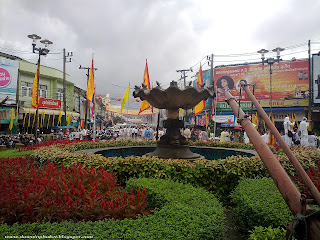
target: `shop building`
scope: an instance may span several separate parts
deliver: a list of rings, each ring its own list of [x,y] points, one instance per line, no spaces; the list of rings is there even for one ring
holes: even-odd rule
[[[0,134],[8,134],[7,128],[11,118],[11,109],[14,108],[15,114],[13,121],[14,125],[12,133],[34,133],[34,122],[36,111],[31,105],[32,95],[31,97],[32,85],[37,69],[37,65],[24,60],[18,57],[3,53],[0,53],[0,75],[3,85],[0,84],[0,104],[3,99],[9,98],[0,107],[0,112],[2,117],[1,121]],[[39,97],[40,99],[39,114],[39,128],[40,132],[49,133],[52,127],[58,125],[59,115],[62,114],[61,122],[65,114],[63,110],[63,72],[57,69],[40,65]],[[75,111],[75,86],[70,80],[70,75],[66,74],[66,101],[67,125],[68,119],[80,117],[80,112]]]

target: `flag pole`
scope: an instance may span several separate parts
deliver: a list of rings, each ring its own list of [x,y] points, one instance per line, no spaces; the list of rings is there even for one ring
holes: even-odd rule
[[[95,99],[93,99],[94,103],[93,105],[94,109],[93,107],[94,111],[94,119],[93,134],[93,141],[95,141],[96,135],[96,116],[95,103]],[[95,98],[95,93],[93,94],[93,98]],[[94,90],[95,92],[95,87],[94,86]]]
[[[214,110],[215,121],[214,122],[214,140],[215,142],[216,132],[216,114],[217,100],[217,90],[215,96],[214,101],[215,105]]]
[[[126,123],[126,130],[128,126],[128,114],[129,116],[128,111],[130,100],[130,94],[127,96],[129,96],[128,99],[127,110]],[[129,83],[129,92],[130,90],[130,81]]]

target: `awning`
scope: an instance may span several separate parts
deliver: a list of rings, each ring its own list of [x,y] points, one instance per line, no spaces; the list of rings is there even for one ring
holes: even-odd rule
[[[76,127],[73,126],[54,126],[50,128],[54,130],[57,129],[72,129]]]
[[[43,111],[44,113],[50,115],[48,114],[53,115],[53,112],[55,116],[58,116],[60,114],[60,110],[43,109],[39,109],[38,112],[39,115],[42,114]],[[29,113],[29,110],[31,114],[35,114],[36,113],[36,109],[32,108],[20,108],[19,111],[19,113],[25,113],[25,112]],[[71,113],[72,115],[72,116],[76,117],[80,117],[80,114],[76,112],[74,112],[66,111],[68,117]],[[64,111],[61,111],[61,114],[64,115]]]

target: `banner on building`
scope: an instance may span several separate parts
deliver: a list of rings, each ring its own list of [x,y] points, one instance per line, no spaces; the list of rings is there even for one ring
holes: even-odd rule
[[[119,107],[108,105],[107,104],[106,109],[107,111],[124,115],[137,115],[141,116],[146,115],[153,115],[158,113],[158,109],[153,108],[153,112],[152,113],[152,109],[143,110],[145,111],[139,113],[139,110],[131,110],[123,109],[121,114],[121,110],[119,105]]]
[[[60,109],[61,107],[61,100],[52,99],[40,98],[39,101],[39,108],[45,108],[56,109]]]
[[[19,62],[7,59],[1,58],[0,59],[0,101],[4,99],[8,96],[9,97],[7,101],[6,100],[6,104],[16,104],[17,83],[18,78],[18,74]]]
[[[236,118],[235,115],[222,115],[219,117],[223,117],[227,120],[223,123],[221,123],[221,127],[234,127],[236,122]]]
[[[314,104],[320,104],[320,55],[316,54],[313,54],[312,57],[312,67],[313,71],[312,78],[312,88],[310,89],[313,89],[312,94],[313,105]]]
[[[219,103],[225,102],[224,92],[229,89],[232,95],[238,100],[242,102],[247,102],[250,100],[243,91],[240,97],[240,80],[246,80],[250,85],[255,83],[255,89],[254,94],[256,98],[260,103],[262,107],[269,107],[272,94],[272,102],[273,107],[286,107],[299,105],[300,106],[309,106],[309,68],[308,59],[303,60],[285,61],[271,65],[272,73],[270,76],[270,66],[267,64],[264,65],[260,64],[245,65],[228,67],[220,67],[214,69],[214,85],[218,92],[217,101]],[[226,112],[231,109],[225,109]],[[250,87],[251,91],[254,87]]]

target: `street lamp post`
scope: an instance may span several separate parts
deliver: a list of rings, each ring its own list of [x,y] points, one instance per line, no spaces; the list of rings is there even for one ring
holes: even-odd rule
[[[40,59],[41,55],[44,56],[46,56],[49,52],[49,45],[54,43],[46,39],[44,40],[39,41],[46,46],[42,48],[39,47],[38,49],[36,46],[36,41],[40,39],[41,39],[41,37],[35,34],[30,34],[32,35],[28,35],[28,39],[29,38],[33,40],[32,44],[33,48],[33,53],[39,52],[38,53],[39,57],[38,58],[38,62],[39,76],[37,77],[38,95],[38,105],[39,103],[39,91],[40,73]],[[37,142],[38,134],[38,118],[39,114],[38,111],[39,107],[37,107],[36,111],[35,128],[34,137],[35,135],[35,139]]]
[[[277,53],[277,59],[273,58],[267,58],[269,59],[265,60],[265,53],[268,53],[269,51],[265,49],[262,49],[258,51],[257,52],[261,54],[262,64],[263,66],[266,62],[268,64],[270,68],[269,72],[270,76],[270,114],[272,117],[272,106],[273,102],[272,97],[272,65],[276,62],[278,62],[279,63],[281,59],[280,58],[280,52],[286,50],[283,48],[278,47],[272,50],[272,51]]]

